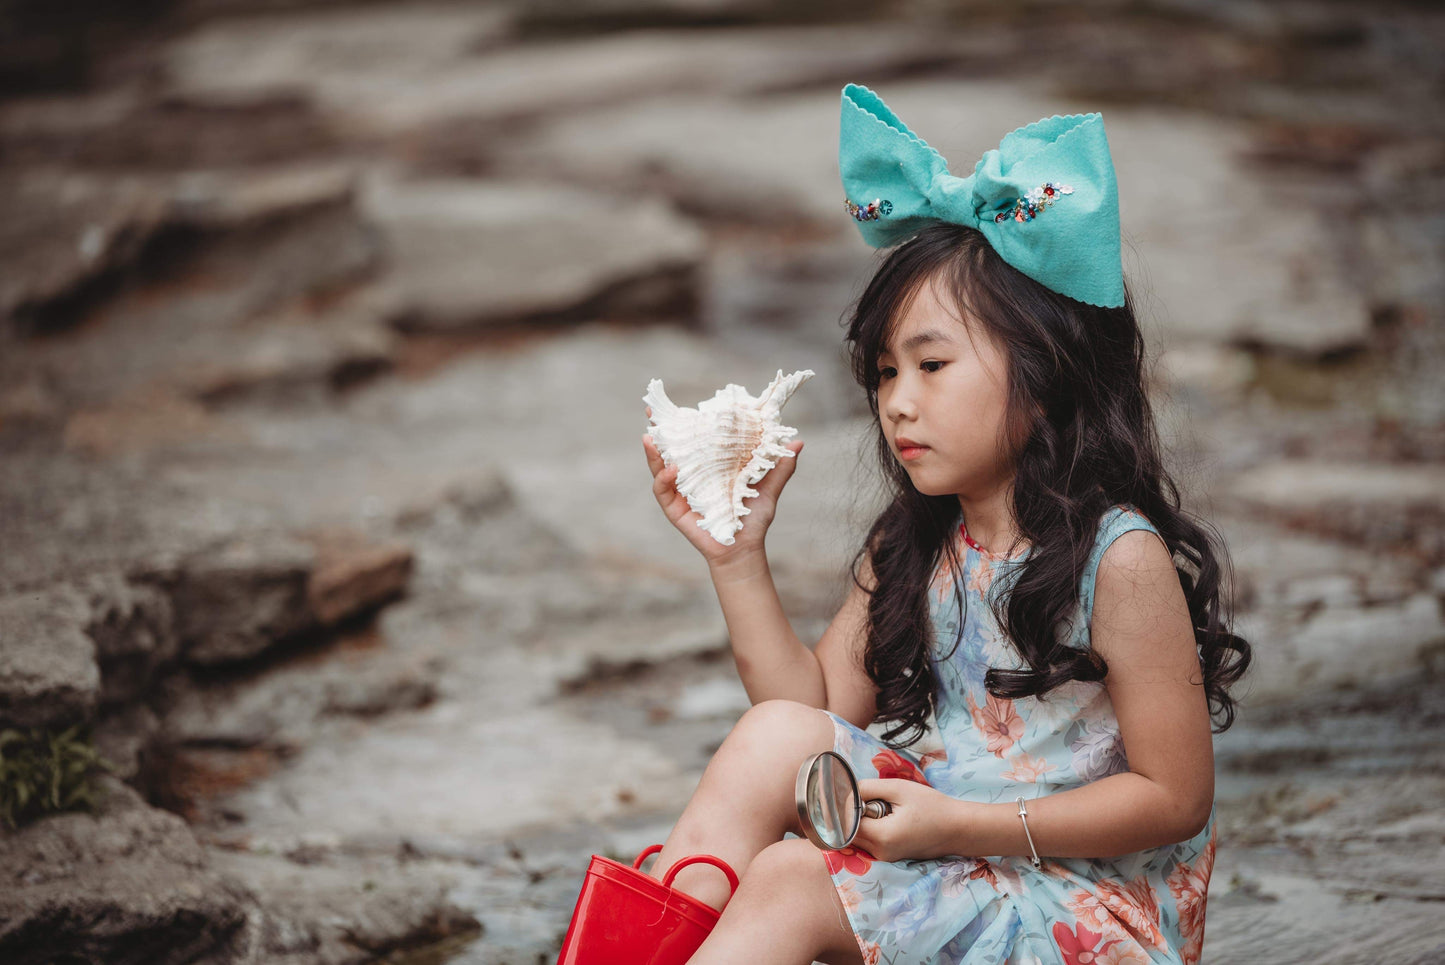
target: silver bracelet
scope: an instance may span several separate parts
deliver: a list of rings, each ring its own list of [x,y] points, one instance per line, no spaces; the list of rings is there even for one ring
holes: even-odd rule
[[[1027,822],[1027,812],[1024,798],[1021,796],[1017,798],[1018,808],[1018,814],[1022,821],[1027,841],[1032,854],[1031,861],[1034,868],[1041,868],[1041,860],[1037,854],[1037,850],[1032,839]]]

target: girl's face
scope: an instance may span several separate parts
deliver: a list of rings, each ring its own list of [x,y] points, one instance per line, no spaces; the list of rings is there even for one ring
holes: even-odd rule
[[[975,320],[964,327],[950,301],[942,302],[931,279],[923,283],[880,354],[877,397],[881,427],[893,453],[900,458],[916,489],[926,495],[954,494],[977,499],[991,494],[1012,476],[1003,436],[1007,399],[1006,355]]]

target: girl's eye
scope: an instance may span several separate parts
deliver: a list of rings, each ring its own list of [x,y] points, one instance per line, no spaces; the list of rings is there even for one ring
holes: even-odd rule
[[[935,365],[941,368],[945,363],[938,360],[931,360],[920,363],[921,366]],[[938,371],[938,369],[925,369],[925,371],[934,372]]]
[[[884,378],[889,377],[890,373],[894,373],[894,369],[891,367],[883,367],[879,369],[879,376],[880,380]]]

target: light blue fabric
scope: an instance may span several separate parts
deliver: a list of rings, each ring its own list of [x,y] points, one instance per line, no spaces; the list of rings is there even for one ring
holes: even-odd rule
[[[1128,854],[1096,858],[1045,858],[1039,870],[1024,856],[958,856],[921,860],[880,861],[857,849],[824,853],[828,868],[865,962],[874,965],[1067,965],[1092,961],[1158,965],[1199,965],[1206,898],[1215,849],[1213,813],[1204,829],[1188,840]],[[1018,796],[1033,800],[1129,770],[1122,737],[1104,682],[1072,681],[1041,697],[1002,700],[989,695],[983,681],[988,667],[1019,668],[1024,662],[995,621],[988,602],[1005,599],[1028,549],[1013,559],[967,547],[960,533],[954,541],[962,569],[956,573],[939,564],[929,585],[932,660],[937,676],[935,723],[941,748],[926,753],[888,748],[878,737],[823,709],[834,723],[834,750],[846,758],[860,778],[902,778],[923,782],[957,799],[1010,805]],[[1072,646],[1086,646],[1098,562],[1115,538],[1130,530],[1159,531],[1134,506],[1119,504],[1103,514],[1081,583],[1081,604],[1068,639]]]
[[[950,175],[944,157],[914,133],[867,87],[849,83],[842,91],[839,163],[846,199],[862,208],[878,200],[877,217],[856,222],[865,242],[878,249],[902,242],[930,223],[942,221],[978,228],[1005,261],[1050,289],[1095,306],[1120,307],[1124,301],[1117,185],[1101,113],[1076,114],[1042,119],[1005,135],[997,148],[986,152],[967,178]],[[1072,193],[1055,192],[1045,205],[1014,216],[1019,201],[1048,184],[1072,187]]]

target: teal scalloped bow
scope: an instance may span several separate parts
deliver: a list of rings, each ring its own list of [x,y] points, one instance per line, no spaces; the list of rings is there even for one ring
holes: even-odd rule
[[[846,204],[866,242],[877,249],[906,240],[930,222],[943,221],[978,228],[1005,261],[1050,289],[1091,305],[1119,308],[1124,302],[1117,186],[1101,113],[1078,114],[1042,119],[1005,135],[997,148],[986,151],[968,178],[952,176],[941,154],[909,130],[872,90],[855,83],[843,87],[839,159]]]

